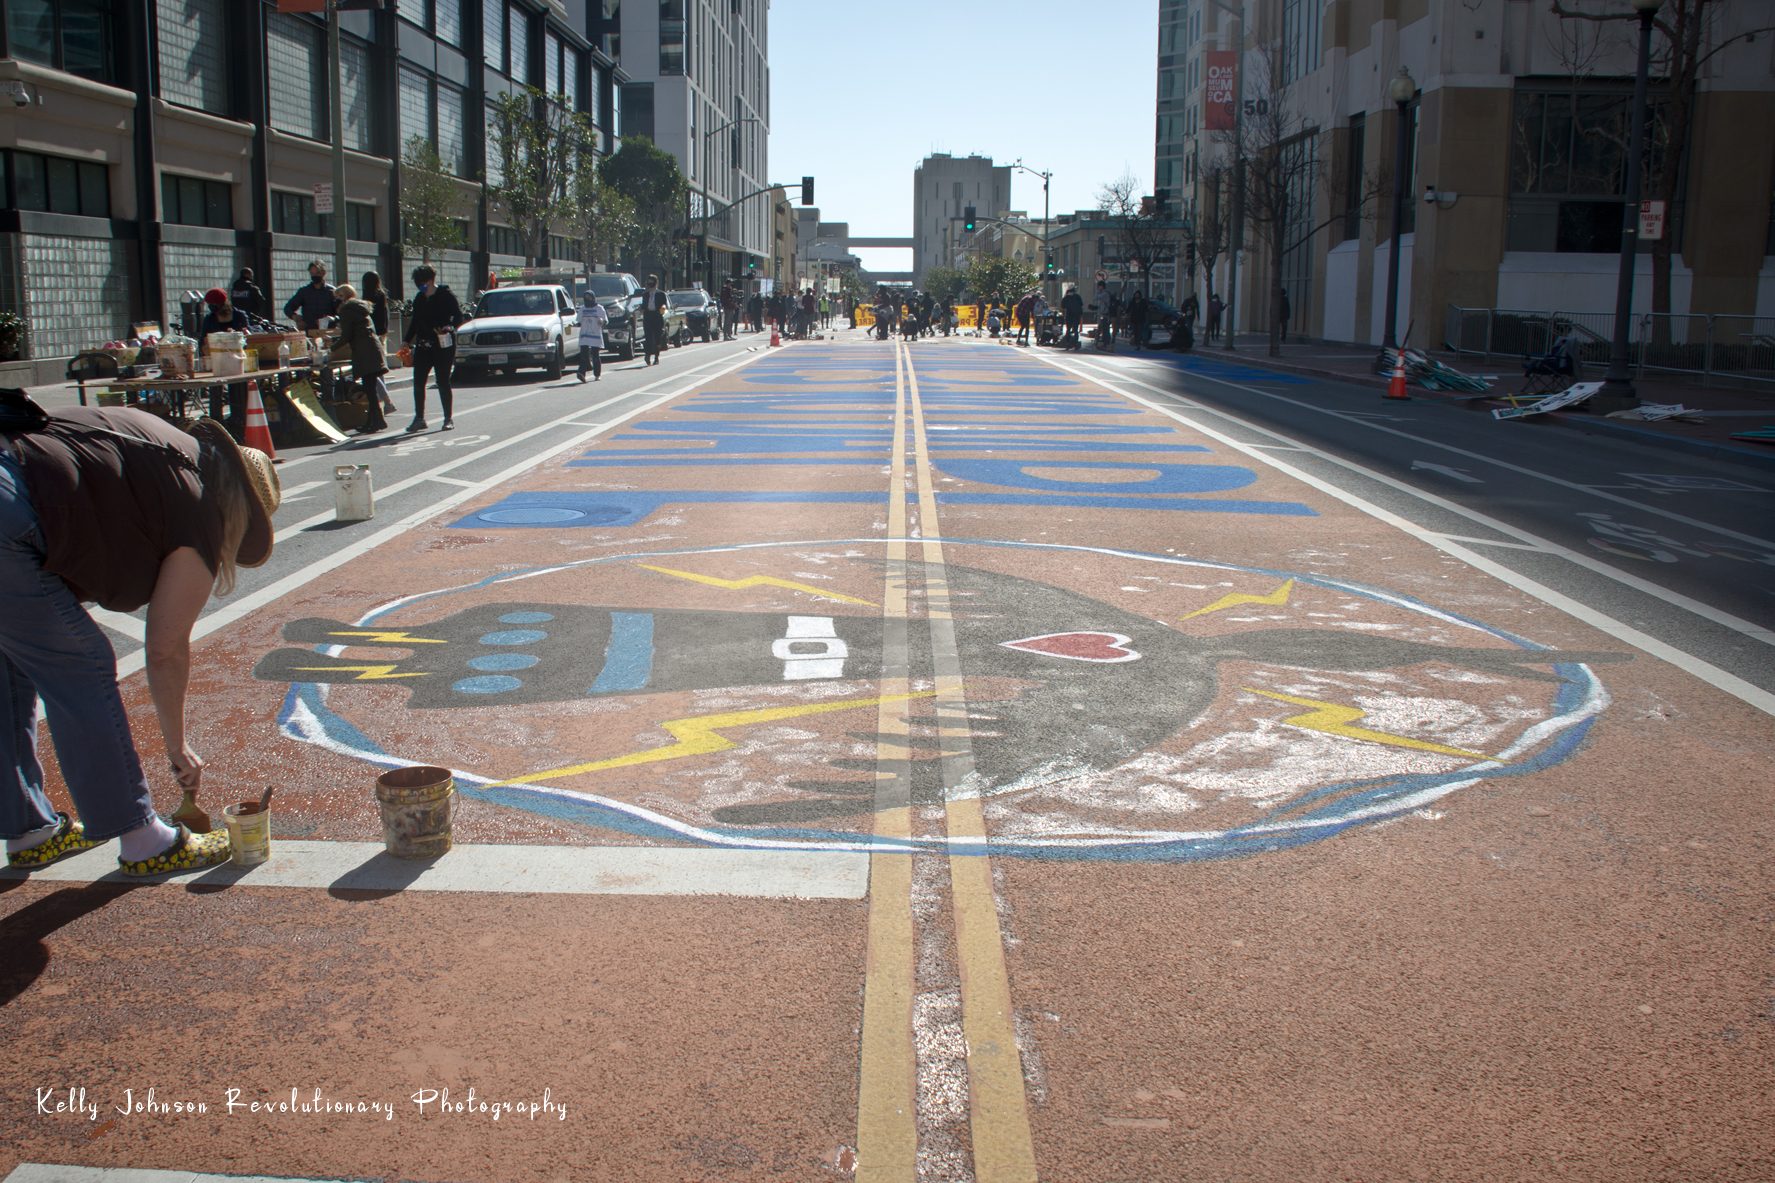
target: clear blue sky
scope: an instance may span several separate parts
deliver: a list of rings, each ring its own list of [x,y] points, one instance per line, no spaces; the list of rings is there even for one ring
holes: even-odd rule
[[[769,20],[772,114],[769,156],[772,179],[793,182],[806,173],[817,177],[816,200],[825,220],[848,222],[853,236],[909,236],[912,228],[912,172],[932,152],[987,155],[1002,166],[1016,160],[1054,173],[1050,206],[1055,213],[1094,207],[1097,187],[1131,172],[1149,193],[1152,184],[1157,36],[1157,0],[1026,0],[980,4],[959,0],[772,0]],[[1041,216],[1041,181],[1022,172],[1013,175],[1012,207]],[[910,252],[862,252],[866,265],[885,270],[910,269]]]

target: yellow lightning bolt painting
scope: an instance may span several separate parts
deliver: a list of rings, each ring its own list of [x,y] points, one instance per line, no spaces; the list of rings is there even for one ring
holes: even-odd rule
[[[637,564],[643,569],[731,590],[741,590],[758,586],[772,586],[799,591],[825,598],[872,607],[880,606],[872,602],[844,595],[825,589],[766,576],[753,576],[737,580],[729,580],[659,567]]]
[[[1296,705],[1314,708],[1310,712],[1281,720],[1286,724],[1324,733],[1376,743],[1500,763],[1506,762],[1484,754],[1349,725],[1366,715],[1366,711],[1361,708],[1296,697],[1244,687],[1248,692]]]
[[[1210,605],[1186,615],[1180,619],[1186,620],[1194,617],[1245,604],[1279,606],[1287,603],[1296,581],[1292,577],[1270,593],[1262,596],[1238,593],[1228,594]]]

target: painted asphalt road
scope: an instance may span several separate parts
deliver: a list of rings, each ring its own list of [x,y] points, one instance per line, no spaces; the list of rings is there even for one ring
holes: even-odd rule
[[[1276,373],[1212,352],[1188,357],[1086,354],[1068,362],[1150,396],[1175,396],[1192,409],[1234,415],[1238,439],[1261,445],[1273,442],[1244,424],[1271,430],[1326,455],[1298,457],[1307,470],[1433,529],[1448,529],[1447,503],[1524,532],[1486,555],[1770,692],[1775,690],[1775,476],[1767,470],[1619,439],[1497,420],[1458,401],[1387,402],[1370,389]]]
[[[969,341],[876,344],[847,337],[749,356],[703,383],[664,386],[596,427],[553,426],[375,531],[260,585],[261,601],[205,637],[190,711],[219,801],[277,780],[272,863],[164,888],[7,877],[0,1021],[32,1090],[0,1114],[0,1171],[22,1162],[151,1167],[223,1174],[473,1180],[626,1179],[1112,1180],[1134,1178],[1767,1178],[1773,1025],[1766,883],[1773,742],[1760,686],[1501,561],[1518,535],[1378,482],[1372,498],[1328,477],[1351,470],[1064,358]],[[459,849],[428,868],[365,855],[380,829],[368,786],[378,771],[418,760],[456,771]],[[444,1088],[489,1102],[566,1107],[494,1123],[485,1110],[440,1108]],[[107,1116],[41,1109],[38,1089],[86,1089]],[[110,1111],[148,1089],[205,1111]],[[151,735],[146,691],[130,677],[127,705]]]

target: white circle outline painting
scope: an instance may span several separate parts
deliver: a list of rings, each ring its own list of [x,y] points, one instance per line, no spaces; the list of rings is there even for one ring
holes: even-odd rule
[[[1464,787],[1537,773],[1571,758],[1611,700],[1592,665],[1631,660],[1631,653],[1557,650],[1389,589],[1318,575],[1120,549],[951,538],[944,567],[887,563],[880,538],[727,545],[609,556],[499,574],[382,603],[351,623],[307,618],[283,626],[289,646],[263,656],[254,677],[290,685],[277,720],[284,735],[383,769],[451,760],[409,752],[421,717],[455,760],[458,791],[486,802],[642,840],[785,850],[943,850],[1065,860],[1196,861],[1278,851],[1431,808]],[[933,807],[966,795],[981,798],[988,838],[878,837],[872,815],[892,806]],[[951,622],[967,715],[937,716],[928,622],[932,609]],[[1123,587],[1119,600],[1155,604],[1163,620],[1021,574],[1034,560],[1075,582]],[[878,602],[890,578],[908,590],[906,617],[885,616]],[[883,693],[888,670],[905,680],[906,694]],[[898,714],[905,729],[884,735],[882,721]]]

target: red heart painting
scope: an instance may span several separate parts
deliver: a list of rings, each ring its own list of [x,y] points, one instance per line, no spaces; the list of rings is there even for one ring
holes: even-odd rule
[[[1118,633],[1083,631],[1040,635],[999,643],[1004,647],[1066,659],[1106,663],[1116,663],[1138,660],[1141,656],[1140,652],[1125,648],[1132,638]]]

